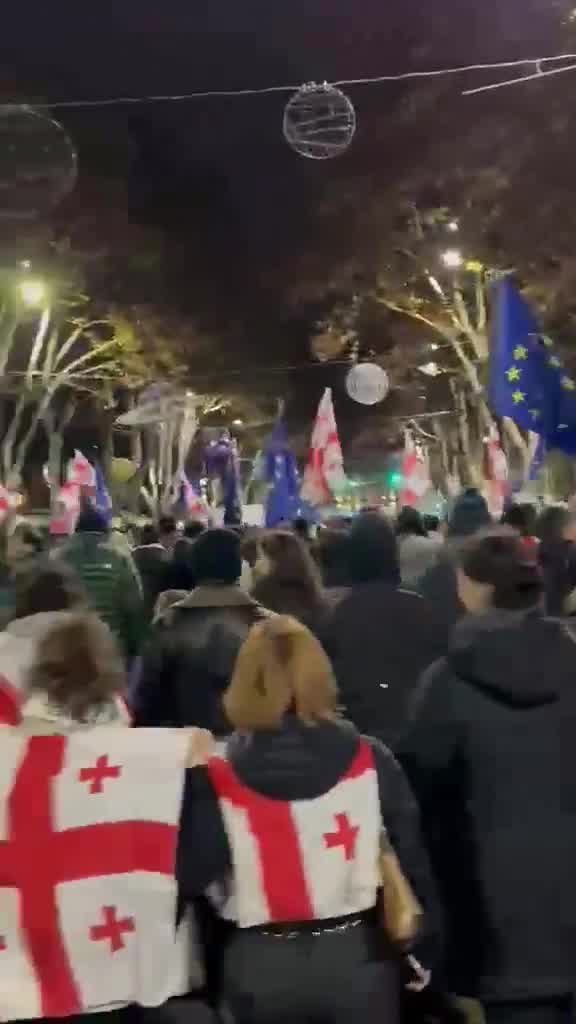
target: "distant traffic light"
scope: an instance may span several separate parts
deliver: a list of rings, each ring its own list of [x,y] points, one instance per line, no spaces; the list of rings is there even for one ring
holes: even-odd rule
[[[403,481],[402,473],[397,470],[391,470],[387,475],[387,484],[390,489],[395,491],[400,490],[402,485]]]

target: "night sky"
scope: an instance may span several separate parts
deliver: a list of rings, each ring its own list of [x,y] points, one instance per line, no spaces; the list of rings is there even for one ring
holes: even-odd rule
[[[559,51],[563,44],[559,25],[566,0],[291,0],[102,0],[98,4],[79,0],[10,2],[0,41],[0,91],[10,98],[50,101],[258,86],[351,78],[478,61],[506,59]],[[348,159],[370,168],[373,158],[369,126],[374,115],[384,119],[398,98],[398,88],[378,87],[349,90],[360,121],[353,153],[337,161],[318,164],[296,157],[284,142],[281,131],[284,96],[247,99],[208,100],[113,109],[57,112],[80,148],[80,185],[72,205],[83,202],[83,183],[111,176],[123,181],[131,218],[162,230],[167,240],[169,298],[185,312],[239,322],[239,359],[293,361],[306,359],[309,323],[283,317],[279,291],[266,285],[264,273],[277,266],[280,276],[294,254],[315,244],[307,212],[333,177],[345,172]],[[317,369],[307,375],[304,389],[311,403],[323,382]],[[422,132],[433,132],[433,124],[426,123]]]

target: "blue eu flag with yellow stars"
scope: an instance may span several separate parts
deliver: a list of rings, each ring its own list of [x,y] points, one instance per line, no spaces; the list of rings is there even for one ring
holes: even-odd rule
[[[570,454],[576,454],[576,383],[566,369],[554,348],[553,341],[542,335],[537,319],[508,276],[495,284],[490,351],[488,397],[490,406],[496,415],[510,417],[519,427],[540,434],[545,440],[547,447],[560,449]]]

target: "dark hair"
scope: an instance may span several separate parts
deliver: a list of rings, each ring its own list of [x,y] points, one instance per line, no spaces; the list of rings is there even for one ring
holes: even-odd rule
[[[418,510],[410,506],[404,506],[400,511],[396,523],[396,532],[397,536],[413,535],[426,537],[427,533],[422,516]]]
[[[159,535],[170,535],[176,533],[177,527],[175,517],[166,515],[159,518],[158,523],[158,529]]]
[[[13,619],[19,619],[45,612],[52,612],[83,608],[88,604],[87,597],[78,578],[68,566],[63,563],[48,561],[44,564],[36,564],[34,568],[17,571],[15,578],[15,605]]]
[[[342,530],[326,529],[321,532],[317,546],[317,554],[323,581],[325,587],[342,587],[347,585],[349,579],[348,566],[348,533]]]
[[[397,585],[400,581],[397,540],[393,530],[388,521],[380,513],[364,513],[356,519],[350,532],[347,546],[348,552],[348,570],[351,584],[357,584],[380,581]]]
[[[428,533],[433,533],[438,531],[440,523],[440,518],[436,515],[428,514],[423,516],[424,527]]]
[[[298,516],[292,522],[292,529],[294,533],[304,541],[308,541],[310,537],[310,525],[307,519],[302,516]]]
[[[543,592],[543,581],[540,568],[535,559],[531,557],[521,539],[508,533],[492,533],[469,540],[463,548],[460,557],[460,567],[466,576],[477,583],[491,585],[493,588],[492,607],[510,610],[524,610],[535,606],[539,601]]]
[[[185,525],[183,533],[184,538],[193,541],[205,531],[206,527],[200,520],[189,520]]]
[[[147,523],[142,528],[140,536],[140,545],[148,545],[157,544],[159,540],[159,534],[158,529],[154,523]]]
[[[117,645],[109,628],[95,615],[86,613],[67,616],[59,623],[47,631],[40,640],[27,682],[30,691],[40,691],[46,694],[51,704],[65,711],[75,720],[81,722],[89,718],[91,713],[99,710],[113,697],[122,693],[126,685],[126,678]]]
[[[537,518],[537,513],[535,507],[528,503],[512,505],[507,509],[502,517],[502,525],[506,525],[516,530],[523,537],[530,537],[535,534]]]
[[[256,584],[255,593],[260,595],[260,600],[274,611],[293,615],[297,618],[302,619],[318,614],[323,606],[323,596],[319,570],[306,544],[294,533],[283,530],[270,530],[262,535],[259,543],[261,549],[271,563],[268,574]]]
[[[197,584],[205,582],[213,582],[233,584],[239,580],[242,570],[242,563],[240,551],[240,537],[231,529],[206,529],[191,545],[191,566]]]
[[[574,517],[573,513],[567,508],[563,506],[556,505],[545,508],[538,519],[536,526],[536,532],[543,545],[549,545],[557,543],[563,540],[563,532],[569,524],[573,521]]]
[[[94,507],[85,507],[80,513],[76,525],[76,533],[88,532],[97,533],[108,533],[110,528],[109,523],[105,515]]]

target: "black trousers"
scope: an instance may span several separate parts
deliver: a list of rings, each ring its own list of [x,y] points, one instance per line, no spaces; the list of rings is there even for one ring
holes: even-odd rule
[[[565,997],[554,1000],[500,1003],[485,1006],[485,1012],[486,1024],[574,1024],[574,1014],[575,1006],[573,997]]]
[[[236,1024],[398,1024],[398,998],[399,978],[396,964],[384,958],[377,929],[362,925],[343,932],[330,932],[319,935],[303,934],[293,938],[268,936],[253,932],[237,932],[227,949],[224,972],[224,1001]]]

